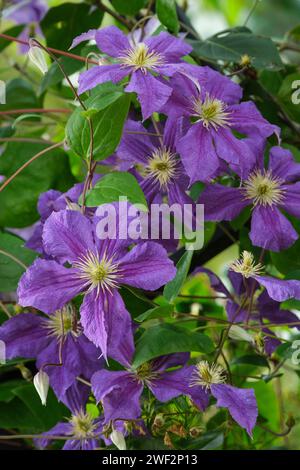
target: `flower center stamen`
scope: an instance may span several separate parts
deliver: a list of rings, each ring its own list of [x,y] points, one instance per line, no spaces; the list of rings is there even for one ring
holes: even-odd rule
[[[193,101],[193,111],[198,121],[202,121],[205,128],[209,129],[210,126],[216,130],[220,127],[227,127],[230,123],[230,113],[226,111],[227,105],[222,101],[216,98],[211,98],[207,92],[204,101],[199,98],[195,98]]]
[[[44,323],[44,327],[49,331],[49,335],[57,337],[59,339],[66,336],[70,333],[76,336],[79,334],[78,327],[75,327],[74,322],[74,315],[76,319],[76,313],[71,305],[67,305],[60,310],[58,310],[47,319]]]
[[[118,285],[118,280],[121,276],[118,270],[118,264],[113,262],[113,259],[108,259],[105,253],[101,259],[99,259],[98,255],[90,251],[85,255],[72,265],[74,268],[78,269],[78,276],[85,281],[85,286],[89,286],[88,293],[97,288],[97,296],[100,292],[100,290],[108,290],[109,292]]]
[[[230,269],[235,272],[239,273],[243,275],[243,277],[248,278],[252,276],[259,275],[261,274],[264,268],[264,266],[260,263],[255,264],[255,262],[253,254],[247,251],[243,251],[240,261],[239,259],[235,261],[230,265],[229,269]]]
[[[190,385],[191,387],[196,386],[203,386],[206,390],[210,389],[211,385],[216,384],[221,384],[226,381],[225,372],[222,366],[214,363],[210,365],[207,361],[200,361],[196,366],[191,378]]]
[[[87,413],[86,413],[82,410],[80,410],[76,415],[72,415],[72,416],[69,421],[71,423],[72,427],[72,435],[78,439],[83,439],[89,437],[93,437],[95,429],[96,429],[97,425],[93,423],[93,418]]]
[[[281,187],[282,182],[279,178],[273,177],[271,171],[266,171],[262,172],[258,170],[250,175],[247,181],[246,180],[242,189],[245,193],[245,199],[251,199],[254,206],[260,205],[264,206],[268,206],[277,205],[281,203],[284,197],[284,191]]]
[[[158,181],[161,187],[166,187],[171,180],[175,178],[179,175],[177,165],[177,160],[175,154],[171,153],[171,151],[164,147],[162,147],[155,150],[152,154],[148,161],[148,164],[146,169],[146,173],[148,177],[152,177]]]
[[[153,365],[151,361],[145,363],[138,367],[135,371],[135,375],[137,379],[141,382],[150,382],[158,377],[159,373],[153,371]]]
[[[150,69],[155,69],[155,67],[163,64],[163,58],[160,53],[150,52],[148,46],[144,43],[140,43],[135,46],[131,47],[130,49],[126,51],[124,55],[120,57],[120,61],[122,65],[127,66],[134,67],[135,71],[140,69],[144,74]]]

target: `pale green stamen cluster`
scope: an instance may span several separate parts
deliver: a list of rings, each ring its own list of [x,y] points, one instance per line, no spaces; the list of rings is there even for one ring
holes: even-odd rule
[[[72,434],[75,438],[80,439],[90,438],[94,436],[94,432],[97,426],[97,425],[93,423],[93,419],[92,416],[82,410],[81,410],[76,414],[72,416],[69,421],[72,426]]]
[[[145,43],[141,42],[127,50],[124,55],[119,58],[121,65],[133,67],[135,71],[140,69],[144,74],[150,69],[154,69],[158,66],[163,64],[163,59],[161,55],[152,51],[150,53],[148,47]]]
[[[214,130],[218,130],[219,127],[227,127],[230,123],[230,112],[226,111],[227,105],[222,101],[216,98],[213,98],[207,93],[204,100],[197,98],[193,100],[193,111],[198,121],[202,122],[205,128],[209,129],[211,126]]]
[[[165,147],[161,147],[156,149],[152,154],[148,161],[148,164],[146,170],[146,175],[155,179],[159,182],[161,188],[165,188],[170,182],[170,181],[178,176],[178,172],[176,155],[171,152],[170,150]]]
[[[271,171],[266,171],[262,172],[258,170],[253,172],[245,182],[242,189],[245,195],[245,199],[251,200],[254,206],[260,205],[265,206],[269,206],[276,205],[280,204],[283,200],[284,196],[284,191],[281,186],[282,182],[279,178],[273,177]]]
[[[97,288],[97,295],[102,291],[108,290],[109,292],[118,285],[118,279],[121,277],[118,268],[118,264],[113,262],[113,259],[109,259],[105,253],[100,260],[99,256],[91,251],[88,251],[86,255],[82,257],[78,261],[73,264],[73,267],[77,269],[79,278],[85,281],[85,286],[88,287],[88,293]]]
[[[199,386],[203,386],[206,390],[210,389],[211,385],[216,384],[221,384],[226,381],[225,372],[222,366],[218,364],[210,364],[206,361],[200,361],[196,366],[191,378],[190,387]]]
[[[254,258],[253,254],[245,250],[242,254],[240,261],[239,259],[235,261],[230,265],[230,269],[235,272],[242,274],[243,277],[248,278],[252,276],[259,275],[261,274],[264,268],[264,266],[260,263],[256,264]]]
[[[62,309],[57,311],[53,314],[45,321],[44,325],[47,330],[49,330],[49,335],[54,336],[60,339],[60,338],[65,337],[68,333],[72,332],[76,336],[78,333],[77,329],[73,323],[76,317],[76,313],[71,305],[67,305]]]

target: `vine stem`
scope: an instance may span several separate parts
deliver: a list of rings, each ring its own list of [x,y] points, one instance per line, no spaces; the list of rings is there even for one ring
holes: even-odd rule
[[[46,48],[53,53],[54,53],[71,58],[78,61],[85,62],[87,61],[92,64],[99,65],[98,61],[92,60],[93,59],[88,59],[88,60],[84,57],[71,53],[57,49],[49,47],[50,48]],[[1,33],[0,37],[9,41],[16,42],[20,44],[29,46],[29,42],[27,41],[22,40],[9,35]]]
[[[22,165],[17,171],[6,180],[4,182],[0,187],[0,192],[2,192],[18,175],[34,161],[45,154],[57,148],[62,146],[64,142],[61,142],[54,144],[39,152]]]
[[[26,270],[27,268],[27,266],[21,261],[10,253],[7,252],[1,249],[0,250],[0,254],[1,254],[8,257],[8,258],[12,259],[15,263],[19,264],[22,268]],[[1,192],[1,188],[0,186],[0,190]]]
[[[104,4],[103,4],[101,0],[95,0],[94,3],[99,9],[106,13],[107,13],[115,19],[124,25],[127,29],[131,29],[132,24],[131,23],[131,22]]]

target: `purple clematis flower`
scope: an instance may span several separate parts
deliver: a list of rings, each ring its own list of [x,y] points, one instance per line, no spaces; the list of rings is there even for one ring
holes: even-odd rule
[[[71,417],[65,422],[59,422],[51,429],[43,434],[44,438],[36,439],[35,442],[36,446],[40,449],[47,447],[54,440],[54,436],[66,437],[66,440],[62,450],[93,450],[100,446],[100,440],[103,439],[103,417],[93,418],[86,409],[86,405],[89,394],[89,388],[79,382],[70,387],[64,396],[62,401],[67,405],[71,412]]]
[[[177,71],[185,66],[181,58],[191,52],[192,48],[182,40],[164,32],[145,39],[141,42],[134,42],[134,37],[128,37],[115,26],[108,26],[96,32],[92,30],[80,36],[73,41],[72,47],[84,40],[95,38],[98,48],[115,61],[108,65],[97,66],[81,74],[79,78],[79,93],[83,93],[101,83],[109,81],[116,83],[120,82],[124,77],[130,76],[130,81],[124,91],[130,92],[136,92],[141,106],[143,119],[148,118],[152,113],[160,110],[172,93],[172,89],[164,77],[170,77]]]
[[[200,393],[194,394],[187,382],[187,377],[189,370],[185,365],[189,357],[189,353],[179,353],[160,357],[149,362],[143,364],[136,368],[130,365],[132,354],[127,358],[127,364],[130,367],[125,371],[109,371],[104,369],[99,371],[94,374],[91,381],[92,385],[92,389],[97,401],[101,401],[104,409],[105,422],[121,419],[135,419],[140,417],[141,413],[141,398],[145,385],[149,388],[158,401],[165,402],[184,394],[190,396],[197,406],[203,411],[208,405],[208,396],[204,393]],[[178,366],[183,366],[174,370],[167,370]]]
[[[43,317],[37,314],[25,313],[14,316],[3,324],[0,328],[0,339],[5,342],[7,359],[12,359],[17,357],[30,358],[36,358],[36,365],[38,369],[43,369],[49,376],[51,385],[60,400],[68,388],[77,381],[75,377],[80,376],[89,380],[93,373],[103,366],[103,360],[99,359],[101,352],[82,333],[82,328],[76,322],[76,314],[73,306],[69,305],[51,315]],[[61,351],[62,365],[60,365],[60,347]]]
[[[173,91],[171,96],[161,111],[172,117],[180,117],[185,116],[189,121],[188,132],[177,142],[177,148],[190,179],[191,184],[199,180],[205,182],[211,180],[223,169],[226,164],[239,173],[241,165],[241,176],[244,177],[245,168],[256,160],[256,153],[268,136],[279,131],[277,127],[270,124],[261,116],[254,103],[250,102],[239,103],[242,96],[242,91],[241,87],[219,73],[207,67],[197,67],[189,65],[189,74],[181,72],[174,75],[170,81]],[[233,134],[233,130],[249,138],[238,138]]]
[[[294,162],[293,156],[288,150],[277,147],[273,147],[270,151],[269,165],[267,169],[260,167],[254,169],[245,180],[241,180],[239,187],[226,187],[220,184],[208,185],[200,196],[199,202],[205,205],[205,218],[210,221],[233,220],[246,206],[252,206],[252,211],[250,238],[253,245],[274,251],[280,251],[289,247],[298,239],[298,234],[290,222],[280,211],[284,210],[295,217],[300,217],[300,182],[293,182],[300,177],[300,164]],[[241,160],[241,165],[245,164]]]
[[[24,41],[28,41],[32,33],[32,24],[34,27],[37,35],[43,37],[43,34],[39,25],[39,23],[42,19],[46,13],[48,9],[47,3],[43,0],[12,0],[12,5],[4,9],[3,16],[5,18],[13,20],[16,23],[21,25],[24,24],[25,26],[18,38]],[[26,45],[21,45],[20,48],[21,53],[27,53],[30,47]]]
[[[131,318],[118,291],[118,287],[123,284],[147,290],[155,290],[165,284],[175,276],[176,270],[163,247],[153,242],[147,242],[136,246],[129,251],[130,240],[107,239],[101,240],[96,237],[97,217],[90,219],[78,212],[69,210],[52,213],[45,223],[43,233],[44,248],[47,254],[52,256],[58,261],[37,259],[20,280],[18,289],[19,303],[24,306],[32,306],[48,313],[58,310],[78,294],[85,293],[81,309],[81,321],[85,335],[101,349],[103,355],[106,359],[109,346],[112,358],[118,359],[132,342]],[[69,267],[64,266],[67,262]]]
[[[201,361],[195,366],[190,366],[188,374],[188,384],[193,392],[193,396],[198,393],[199,396],[209,396],[209,391],[217,400],[216,406],[221,407],[229,408],[228,409],[233,419],[242,427],[247,430],[248,434],[252,437],[252,431],[255,425],[258,414],[257,406],[254,389],[241,389],[224,383],[226,379],[224,369],[218,364],[210,364],[206,361]]]
[[[296,280],[285,280],[279,279],[269,276],[262,275],[264,267],[261,263],[255,263],[253,254],[244,250],[240,259],[231,264],[230,269],[235,272],[241,274],[245,280],[254,280],[261,286],[265,288],[270,298],[278,302],[282,302],[289,299],[294,298],[300,300],[300,281]]]
[[[233,323],[245,322],[252,320],[267,325],[266,321],[277,324],[296,323],[290,327],[300,328],[300,322],[297,316],[290,311],[281,309],[280,304],[271,298],[265,289],[262,293],[260,287],[257,281],[250,279],[243,279],[242,274],[232,271],[227,272],[234,291],[231,293],[216,274],[205,268],[199,268],[194,271],[194,274],[203,273],[207,275],[210,281],[212,287],[216,292],[224,294],[224,298],[226,301],[226,310],[228,318]],[[266,328],[261,331],[267,335],[259,335],[254,337],[254,341],[259,350],[264,349],[267,354],[271,355],[281,342],[275,338],[268,336],[271,332],[273,337],[275,334]],[[250,301],[249,296],[249,292],[253,292],[253,298],[251,308],[249,312]]]
[[[193,202],[186,192],[189,184],[189,179],[176,153],[176,142],[182,133],[182,123],[178,120],[167,119],[161,138],[156,136],[150,131],[147,136],[147,131],[141,123],[129,119],[125,125],[123,137],[117,151],[117,155],[124,161],[131,162],[132,165],[136,165],[142,176],[144,176],[140,185],[150,205],[159,194],[162,198],[167,193],[169,204],[178,203],[182,206]]]

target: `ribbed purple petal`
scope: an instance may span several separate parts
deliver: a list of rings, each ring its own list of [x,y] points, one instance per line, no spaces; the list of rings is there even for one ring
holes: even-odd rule
[[[110,65],[106,65],[96,66],[92,68],[87,71],[81,73],[79,77],[79,84],[78,93],[81,94],[88,90],[93,88],[100,84],[110,81],[114,83],[118,83],[131,72],[130,68],[126,67],[122,67],[118,64],[112,64]]]
[[[89,251],[95,251],[95,248],[92,224],[90,220],[78,211],[68,210],[64,210],[58,212],[52,213],[50,217],[45,221],[43,232],[43,243],[45,251],[63,263],[67,261],[67,262],[71,263],[83,256]]]
[[[207,182],[216,176],[217,171],[219,167],[219,159],[215,149],[211,133],[200,123],[193,125],[184,137],[179,140],[176,147],[181,157],[181,159],[186,171],[190,178],[190,184],[199,181]]]
[[[6,350],[6,359],[12,359],[16,357],[33,358],[48,345],[49,340],[45,334],[45,330],[43,326],[46,319],[38,315],[30,313],[22,313],[24,314],[19,314],[11,318],[1,325],[0,330],[0,340],[5,342]]]
[[[265,249],[278,252],[291,246],[298,238],[298,234],[290,222],[279,210],[276,206],[256,206],[252,214],[250,238],[253,244],[253,245],[261,247]]]
[[[252,437],[252,432],[257,420],[258,412],[254,389],[240,389],[229,385],[221,384],[216,385],[211,385],[211,394],[217,399],[217,406],[228,408],[229,411],[234,420],[242,427],[247,430],[248,434]]]
[[[242,210],[249,204],[249,201],[245,200],[241,191],[240,188],[232,188],[217,184],[206,185],[206,187],[199,197],[199,203],[204,204],[204,210],[205,220],[214,221],[232,220],[239,215]]]
[[[78,276],[77,271],[71,268],[66,268],[53,261],[37,259],[32,266],[30,266],[20,279],[17,293],[19,298],[18,303],[24,307],[31,306],[48,313],[52,313],[61,308],[74,297],[80,293],[83,288],[83,282]]]
[[[122,275],[121,282],[137,288],[148,290],[155,290],[168,282],[175,277],[176,269],[172,261],[168,258],[166,250],[161,246],[154,242],[145,242],[135,247],[123,257],[120,261],[119,267]]]
[[[108,26],[97,31],[95,38],[97,45],[101,51],[107,54],[112,57],[116,57],[117,58],[123,55],[126,50],[130,49],[130,44],[128,39],[124,33],[117,27],[112,25],[113,26]]]
[[[151,114],[155,112],[159,112],[162,107],[166,102],[172,92],[172,88],[166,84],[161,79],[155,77],[149,72],[144,73],[140,69],[133,73],[129,84],[124,91],[131,92],[136,92],[141,106],[142,114],[144,120],[151,116]]]

